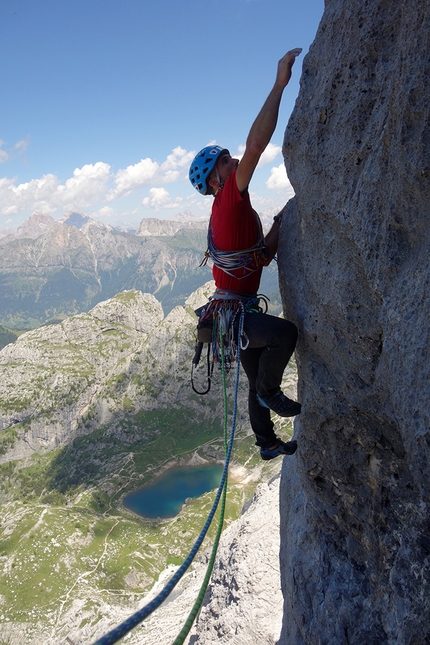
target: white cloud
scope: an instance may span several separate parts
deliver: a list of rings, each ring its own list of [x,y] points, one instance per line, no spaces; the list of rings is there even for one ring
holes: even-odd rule
[[[196,153],[192,151],[189,152],[179,146],[177,146],[161,165],[157,174],[157,183],[172,183],[179,180],[183,173],[184,167],[188,171],[190,165]]]
[[[142,204],[147,207],[153,208],[157,208],[162,206],[169,202],[170,196],[167,190],[163,188],[151,188],[149,192],[149,197],[145,197],[142,201]]]
[[[1,147],[3,147],[5,143],[3,140],[0,140],[0,163],[4,163],[5,162],[9,159],[9,155],[5,150],[1,150]]]
[[[0,178],[0,201],[2,205],[0,213],[4,215],[28,211],[32,212],[37,209],[50,213],[54,212],[58,209],[73,208],[85,208],[95,203],[103,197],[107,189],[107,183],[111,174],[109,165],[99,161],[95,164],[89,164],[75,170],[72,177],[62,184],[54,174],[48,174],[21,184],[16,185],[16,179]]]
[[[89,207],[105,195],[111,174],[109,164],[102,162],[97,162],[94,164],[88,164],[74,170],[73,177],[68,179],[64,185],[58,185],[57,194],[60,203],[68,206],[75,203],[75,207]]]
[[[12,148],[9,148],[9,150],[2,150],[1,148],[5,146],[7,142],[0,140],[0,164],[8,161],[12,158],[19,156],[25,152],[29,144],[29,139],[25,140],[20,140],[15,143]]]
[[[175,182],[182,178],[184,168],[188,168],[195,154],[194,150],[189,152],[179,146],[172,150],[172,152],[161,165],[157,162],[149,158],[142,159],[141,161],[124,169],[118,171],[115,177],[115,186],[109,193],[107,197],[108,201],[112,201],[121,197],[129,194],[134,190],[142,186],[154,184],[166,184]]]
[[[16,142],[14,146],[13,145],[14,150],[18,150],[20,153],[24,153],[26,150],[30,142],[29,139],[24,139],[17,142]]]
[[[176,146],[161,164],[148,157],[135,164],[130,165],[113,173],[110,165],[101,161],[74,169],[72,176],[63,180],[52,172],[20,184],[17,177],[0,177],[0,216],[11,216],[20,213],[30,213],[38,209],[50,214],[71,209],[83,209],[99,220],[108,220],[118,215],[119,210],[127,215],[140,201],[144,208],[159,210],[190,209],[199,214],[208,214],[211,207],[211,200],[198,198],[189,186],[187,177],[189,165],[194,157],[196,151],[188,151],[180,146]],[[25,150],[27,142],[23,140],[15,143],[15,150],[19,152]],[[142,196],[137,191],[143,187],[147,187],[148,191],[142,202]],[[276,147],[270,147],[267,152],[270,157],[276,153]],[[169,192],[166,187],[175,181],[179,183]],[[122,207],[113,203],[125,198]]]
[[[178,146],[172,150],[171,154],[167,156],[166,161],[161,164],[160,169],[163,172],[170,170],[175,170],[178,168],[189,167],[196,153],[193,151],[188,152],[182,147]]]
[[[90,213],[89,216],[90,217],[94,219],[109,219],[113,217],[117,214],[115,210],[110,207],[106,206]]]
[[[118,171],[115,177],[115,188],[110,191],[107,197],[108,201],[111,201],[120,197],[128,194],[138,187],[152,183],[155,175],[158,169],[158,163],[153,161],[149,158],[145,158],[136,164],[130,165],[126,168]]]
[[[272,143],[269,143],[262,155],[259,162],[258,166],[259,168],[263,166],[273,162],[276,157],[281,153],[282,149],[281,147],[276,145]]]
[[[271,190],[282,191],[286,191],[288,199],[294,195],[294,191],[288,178],[285,168],[283,163],[276,167],[271,168],[270,172],[270,176],[266,183],[266,187]]]
[[[281,147],[276,145],[270,142],[260,157],[260,159],[257,168],[260,168],[272,162],[282,151]],[[238,154],[233,156],[240,159],[242,158],[245,151],[245,145],[240,145],[238,149]]]
[[[56,190],[58,186],[58,179],[53,175],[46,175],[41,178],[17,185],[15,179],[4,178],[0,179],[0,194],[1,214],[5,215],[12,214],[22,211],[32,211],[36,209],[44,210],[51,213],[54,209],[50,205],[52,195]]]
[[[143,206],[150,208],[156,209],[165,208],[176,208],[180,207],[182,200],[181,198],[172,199],[169,193],[165,188],[159,187],[152,187],[149,192],[149,196],[144,198],[142,201]]]

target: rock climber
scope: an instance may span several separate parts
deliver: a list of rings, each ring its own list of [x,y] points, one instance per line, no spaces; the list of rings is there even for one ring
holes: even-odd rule
[[[295,60],[302,50],[298,48],[290,51],[279,61],[274,85],[248,134],[245,151],[240,161],[232,157],[228,150],[217,145],[207,146],[198,153],[191,164],[189,175],[191,183],[201,194],[214,196],[208,235],[209,246],[207,252],[213,261],[213,272],[216,288],[213,300],[239,300],[244,303],[255,302],[260,282],[263,266],[267,266],[274,257],[277,251],[282,211],[274,217],[273,225],[267,235],[263,237],[260,219],[252,207],[248,190],[249,184],[261,156],[271,139],[277,124],[279,108],[284,89],[289,82]],[[280,387],[283,373],[294,351],[297,338],[297,328],[292,322],[263,313],[246,313],[244,320],[244,334],[248,344],[240,353],[241,363],[249,382],[249,397],[248,401],[250,421],[262,459],[269,460],[278,456],[294,454],[297,448],[296,440],[284,442],[276,436],[270,410],[283,417],[293,417],[300,413],[301,405],[285,396]]]

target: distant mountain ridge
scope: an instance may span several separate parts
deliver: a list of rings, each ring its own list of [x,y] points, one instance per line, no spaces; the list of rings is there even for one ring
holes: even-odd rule
[[[172,236],[177,234],[181,229],[188,230],[202,230],[207,231],[208,223],[207,221],[187,221],[161,220],[154,218],[146,218],[141,221],[136,234],[139,236]]]
[[[207,244],[207,221],[177,221],[152,218],[143,219],[136,232],[119,230],[109,225],[92,219],[76,211],[70,211],[58,220],[40,211],[35,211],[16,231],[0,238],[0,324],[12,329],[31,329],[47,323],[57,322],[73,315],[87,311],[97,304],[124,290],[136,289],[155,295],[167,314],[212,277],[210,266],[200,266]],[[263,274],[262,291],[272,299],[274,314],[280,312],[276,264],[272,265]]]
[[[135,288],[144,292],[156,294],[166,314],[211,277],[209,267],[199,267],[206,245],[207,221],[179,222],[152,219],[144,220],[136,233],[121,231],[74,211],[68,213],[58,220],[37,210],[18,229],[16,233],[5,235],[0,241],[0,323],[10,328],[33,328],[50,321],[57,320],[85,311],[122,290]]]
[[[17,235],[21,237],[31,237],[35,238],[44,233],[56,223],[64,224],[68,226],[72,226],[80,230],[84,229],[86,224],[98,225],[109,230],[125,232],[121,229],[95,220],[77,211],[68,211],[63,216],[56,220],[42,211],[34,211],[32,215],[19,226],[17,230]],[[155,218],[146,218],[142,219],[135,233],[138,236],[148,235],[159,236],[172,236],[182,229],[188,229],[207,230],[208,220],[184,220],[182,215],[181,220],[162,220]]]

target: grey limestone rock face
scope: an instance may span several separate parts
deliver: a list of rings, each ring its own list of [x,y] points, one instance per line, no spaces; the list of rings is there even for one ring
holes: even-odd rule
[[[281,487],[281,569],[284,599],[283,644],[386,644],[423,645],[430,642],[430,452],[429,281],[430,141],[428,80],[430,73],[430,8],[428,0],[392,3],[375,0],[329,0],[314,43],[303,63],[300,93],[285,135],[284,148],[287,170],[297,197],[288,204],[282,228],[279,258],[281,288],[286,316],[299,326],[299,340],[296,354],[299,376],[298,388],[303,410],[295,425],[299,446],[295,468],[284,472]]]
[[[261,484],[251,502],[241,517],[224,531],[209,589],[206,595],[204,603],[190,636],[189,645],[223,643],[231,645],[247,645],[254,643],[261,645],[272,645],[278,641],[282,618],[282,597],[280,582],[278,557],[279,545],[279,518],[278,511],[279,489],[279,474],[266,484]]]
[[[126,325],[137,331],[147,334],[153,331],[156,326],[162,321],[164,316],[162,308],[160,304],[152,294],[144,294],[136,290],[129,290],[122,292],[112,299],[99,303],[89,312],[94,318],[99,319],[107,323],[120,324]]]

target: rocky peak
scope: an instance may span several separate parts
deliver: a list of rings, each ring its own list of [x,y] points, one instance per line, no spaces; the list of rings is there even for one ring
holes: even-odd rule
[[[107,232],[105,231],[111,232],[115,230],[112,226],[103,222],[88,218],[86,222],[82,225],[81,230],[85,235],[88,235],[95,231],[102,231]],[[121,231],[119,232],[127,233],[127,231]]]
[[[80,229],[86,224],[90,221],[90,218],[77,211],[69,211],[57,220],[62,223],[68,226],[73,226],[78,229]]]
[[[162,306],[152,294],[144,294],[137,290],[128,290],[120,293],[108,300],[97,304],[89,313],[95,318],[115,325],[121,324],[146,334],[150,333],[164,318]]]
[[[51,216],[41,211],[34,211],[31,216],[18,227],[16,234],[21,237],[31,238],[34,239],[47,232],[53,225],[55,221]]]

